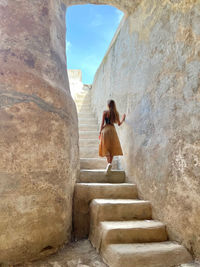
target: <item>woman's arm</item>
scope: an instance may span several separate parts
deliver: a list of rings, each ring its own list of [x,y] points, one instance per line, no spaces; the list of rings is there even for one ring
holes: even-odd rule
[[[126,115],[125,113],[122,117],[121,123],[119,119],[118,123],[118,126],[123,125],[121,124],[125,121]]]
[[[103,112],[103,113],[101,126],[100,130],[100,134],[99,132],[100,135],[103,128],[106,115],[106,111]]]

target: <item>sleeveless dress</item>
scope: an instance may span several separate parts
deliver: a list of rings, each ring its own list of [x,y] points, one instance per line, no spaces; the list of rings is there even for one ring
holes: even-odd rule
[[[123,154],[120,143],[115,127],[110,121],[109,117],[106,116],[105,121],[105,125],[103,129],[102,130],[100,139],[99,150],[99,156],[103,157],[108,156],[116,156],[123,155]]]

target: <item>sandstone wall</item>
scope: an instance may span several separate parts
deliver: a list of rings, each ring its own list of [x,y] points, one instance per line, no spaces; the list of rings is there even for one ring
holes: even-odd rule
[[[73,5],[90,4],[108,5],[110,5],[114,6],[119,9],[126,13],[130,13],[134,11],[137,6],[139,5],[142,0],[63,0],[64,4],[65,2],[67,6]]]
[[[78,134],[76,108],[70,94],[66,70],[65,45],[65,5],[59,0],[28,1],[20,0],[0,0],[0,143],[1,158],[0,163],[0,263],[19,262],[28,258],[34,258],[52,252],[65,241],[70,241],[71,225],[71,216],[73,188],[78,167]]]
[[[92,103],[100,122],[102,113],[106,106],[107,99],[111,98],[115,99],[120,113],[127,113],[127,119],[125,124],[118,129],[123,148],[124,154],[123,162],[129,181],[136,182],[142,198],[152,200],[154,217],[164,221],[168,227],[170,238],[182,242],[196,257],[200,258],[200,1],[186,0],[179,1],[161,0],[143,0],[136,10],[121,23],[118,33],[97,72],[94,81],[92,92]]]

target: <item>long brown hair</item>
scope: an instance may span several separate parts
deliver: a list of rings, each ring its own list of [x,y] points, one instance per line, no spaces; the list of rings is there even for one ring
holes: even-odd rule
[[[108,104],[110,116],[109,115],[110,119],[110,122],[113,123],[117,123],[119,120],[119,114],[116,108],[115,101],[113,100],[108,100],[108,101],[107,105]]]

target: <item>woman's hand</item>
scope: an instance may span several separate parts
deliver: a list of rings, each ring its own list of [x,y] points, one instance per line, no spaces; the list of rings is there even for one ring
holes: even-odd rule
[[[122,117],[121,123],[119,120],[118,122],[118,126],[123,125],[121,124],[125,121],[126,115],[125,113]]]
[[[123,114],[122,119],[123,123],[125,121],[126,115],[127,114]]]

